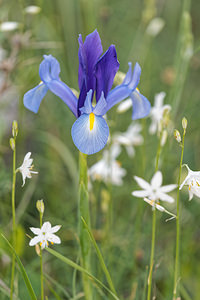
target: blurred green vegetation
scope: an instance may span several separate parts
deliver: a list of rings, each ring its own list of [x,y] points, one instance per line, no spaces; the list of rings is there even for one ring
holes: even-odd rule
[[[23,107],[23,94],[40,82],[38,68],[44,54],[53,54],[61,64],[61,79],[71,87],[78,89],[78,34],[85,36],[97,28],[101,36],[104,52],[111,43],[116,45],[121,71],[126,72],[128,61],[139,62],[142,67],[140,89],[153,105],[155,92],[165,91],[167,95],[164,103],[171,103],[174,127],[181,130],[181,120],[184,115],[189,120],[185,144],[184,163],[188,164],[192,170],[200,170],[200,139],[199,130],[200,124],[198,108],[200,91],[199,79],[200,71],[200,22],[200,1],[142,0],[40,0],[36,1],[20,0],[0,0],[0,21],[16,21],[20,23],[20,28],[14,32],[0,32],[0,47],[6,51],[5,58],[0,63],[0,74],[3,78],[4,86],[0,85],[0,197],[1,204],[0,215],[1,230],[8,238],[11,234],[11,196],[12,152],[8,146],[13,118],[19,121],[19,135],[17,139],[17,166],[20,166],[26,153],[31,151],[34,159],[35,170],[39,171],[39,175],[27,181],[25,186],[21,189],[22,179],[17,175],[17,189],[16,193],[18,230],[18,251],[39,298],[40,284],[38,280],[39,268],[39,260],[34,249],[28,246],[29,238],[24,233],[31,235],[29,226],[39,227],[39,221],[35,205],[37,199],[44,199],[45,207],[44,220],[63,225],[60,234],[63,244],[54,248],[76,262],[79,256],[79,247],[77,239],[77,193],[78,171],[78,152],[72,141],[70,131],[74,118],[65,104],[49,92],[43,101],[37,116]],[[136,149],[136,156],[131,160],[124,150],[119,157],[122,165],[127,171],[123,186],[110,188],[113,203],[113,225],[108,237],[104,234],[106,229],[106,215],[102,208],[105,194],[101,191],[110,187],[102,183],[95,183],[91,195],[92,228],[121,299],[143,300],[150,254],[151,232],[151,208],[140,199],[133,198],[130,193],[137,187],[132,175],[143,176],[147,181],[152,177],[158,140],[156,136],[149,136],[148,129],[150,122],[148,118],[142,121],[145,144]],[[189,203],[186,188],[181,194],[181,299],[187,300],[191,299],[198,300],[200,293],[200,229],[199,224],[200,212],[199,208],[200,200],[195,198]],[[165,222],[167,216],[157,212],[156,254],[155,269],[153,276],[153,292],[159,300],[172,299],[175,238],[175,221]],[[82,291],[80,274],[77,274],[76,286],[72,288],[74,271],[63,264],[46,252],[44,256],[45,263],[44,268],[49,284],[55,289],[62,299],[71,299]],[[164,185],[177,182],[180,148],[171,134],[161,156],[160,168],[164,177]],[[111,134],[116,131],[125,131],[131,121],[131,110],[118,116],[114,107],[110,115],[110,124]],[[10,278],[9,253],[4,245],[0,245],[0,278],[8,287]],[[155,37],[147,35],[146,30],[149,23],[154,17],[161,17],[165,23],[163,30]],[[23,8],[32,4],[41,6],[41,12],[36,15],[26,15]],[[28,299],[24,283],[19,274],[19,299]],[[182,55],[182,51],[193,43],[194,47],[194,54],[191,59]],[[103,275],[95,258],[92,272],[103,281]],[[101,152],[88,158],[89,167],[102,157]],[[96,289],[95,299],[108,299],[100,290]],[[48,299],[55,299],[46,283]],[[183,6],[187,12],[183,19]],[[1,299],[8,299],[2,292]],[[175,212],[175,205],[169,208]]]

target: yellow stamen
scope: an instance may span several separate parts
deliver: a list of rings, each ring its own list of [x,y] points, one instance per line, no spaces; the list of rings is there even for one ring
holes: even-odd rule
[[[89,117],[90,129],[91,130],[93,130],[94,125],[95,117],[94,113],[90,113]]]
[[[199,188],[200,185],[197,180],[196,183],[198,186]]]
[[[54,244],[51,240],[51,244],[53,245]]]

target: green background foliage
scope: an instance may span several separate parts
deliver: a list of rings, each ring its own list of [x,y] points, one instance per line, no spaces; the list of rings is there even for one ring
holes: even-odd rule
[[[64,103],[49,91],[36,115],[23,107],[23,94],[40,82],[38,68],[44,54],[53,54],[61,64],[61,79],[71,87],[78,89],[78,34],[85,36],[97,28],[101,36],[104,52],[111,43],[116,45],[121,72],[127,72],[127,61],[139,62],[142,67],[142,74],[139,88],[153,105],[155,93],[166,91],[165,103],[172,105],[171,114],[174,128],[181,130],[181,120],[184,115],[189,120],[185,143],[184,161],[194,170],[200,170],[199,99],[200,51],[200,1],[146,0],[40,0],[36,1],[16,0],[0,0],[0,21],[16,21],[21,23],[20,29],[14,32],[0,32],[0,46],[6,50],[6,57],[0,64],[0,76],[4,76],[5,87],[0,85],[0,220],[1,230],[7,238],[11,236],[11,200],[12,154],[9,143],[13,118],[17,120],[19,125],[19,134],[17,138],[17,166],[20,166],[26,153],[31,151],[34,159],[34,168],[40,174],[27,181],[25,186],[21,188],[22,180],[18,174],[17,179],[16,201],[17,209],[16,217],[18,222],[17,237],[17,251],[24,265],[38,297],[40,292],[39,271],[39,260],[33,247],[29,247],[30,226],[39,227],[39,220],[35,205],[37,199],[44,199],[45,207],[44,221],[62,225],[59,235],[62,241],[61,246],[55,246],[56,250],[74,261],[79,261],[80,252],[77,234],[78,221],[77,214],[78,152],[72,141],[70,132],[74,117]],[[109,186],[96,181],[90,194],[91,226],[121,300],[144,299],[151,240],[151,208],[140,199],[132,198],[131,192],[138,188],[133,179],[133,174],[150,180],[153,176],[158,137],[149,135],[148,130],[150,119],[141,120],[146,143],[136,149],[136,156],[131,160],[124,149],[119,158],[122,165],[128,171],[122,187]],[[195,197],[192,202],[188,202],[188,194],[185,188],[181,193],[181,299],[199,299],[200,291],[199,279],[200,275],[199,255],[200,251],[199,206],[200,200]],[[153,292],[159,300],[171,299],[173,284],[175,238],[175,221],[165,222],[167,216],[157,212],[156,254],[155,269],[153,275]],[[47,275],[46,292],[48,299],[56,299],[52,289],[63,299],[80,299],[72,297],[79,295],[81,299],[82,286],[80,275],[46,252],[44,256],[44,270]],[[171,133],[162,153],[159,167],[163,174],[165,184],[176,183],[181,150]],[[111,133],[126,130],[131,120],[131,110],[118,116],[115,106],[109,114],[109,124]],[[3,283],[9,287],[9,253],[5,243],[0,243],[0,288]],[[146,33],[147,26],[154,16],[164,19],[165,25],[159,36],[151,37]],[[112,216],[113,222],[108,231],[107,216],[102,207],[111,197],[113,208]],[[93,248],[93,274],[104,283],[105,279],[98,262],[95,258],[95,251]],[[33,4],[41,6],[41,12],[37,15],[26,15],[23,8]],[[27,299],[27,292],[22,278],[18,275],[19,299]],[[101,152],[87,158],[89,167],[103,156]],[[194,54],[190,60],[182,54],[193,45]],[[95,291],[95,299],[108,299],[98,287]],[[175,204],[167,207],[175,213]],[[2,291],[1,300],[8,298]],[[184,8],[186,15],[182,13]]]

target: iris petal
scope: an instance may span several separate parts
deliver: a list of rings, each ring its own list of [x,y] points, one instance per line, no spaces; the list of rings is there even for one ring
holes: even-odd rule
[[[72,127],[72,128],[71,132],[73,141],[77,148],[83,153],[88,154],[88,155],[93,154],[101,150],[106,144],[108,139],[109,133],[109,129],[107,124],[103,117],[95,115],[94,125],[92,130],[90,130],[90,115],[88,114],[83,114],[76,120]]]
[[[106,98],[108,93],[112,87],[114,78],[116,73],[117,72],[119,67],[119,63],[117,59],[117,55],[116,50],[114,45],[111,45],[102,57],[98,61],[96,66],[96,70],[95,74],[97,79],[96,92],[96,97],[97,101],[101,98],[101,93],[103,90],[104,94],[105,98]]]
[[[97,115],[101,115],[101,116],[104,114],[102,113],[104,109],[107,105],[107,102],[104,96],[104,94],[102,90],[101,96],[93,111],[94,114]]]
[[[114,106],[114,105],[130,96],[131,94],[136,88],[138,84],[140,79],[141,69],[138,63],[136,63],[136,64],[133,71],[132,78],[131,75],[131,65],[129,62],[129,69],[123,83],[120,85],[116,87],[108,93],[108,95],[106,98],[107,102],[107,106],[104,111],[103,114],[104,114]]]
[[[89,89],[94,89],[94,79],[95,81],[94,73],[94,69],[97,62],[103,51],[103,49],[101,43],[101,39],[96,29],[95,31],[88,35],[87,36],[84,43],[83,43],[81,34],[80,36],[79,34],[79,54],[78,52],[79,60],[79,89],[81,90],[83,82],[84,80],[86,85],[86,90],[89,91]]]
[[[75,116],[77,117],[77,99],[75,95],[74,95],[72,91],[65,83],[60,80],[51,80],[47,85],[48,87],[51,91],[53,93],[62,99],[67,105]]]
[[[59,80],[60,68],[59,62],[58,62],[56,58],[55,58],[51,55],[44,55],[44,59],[41,63],[39,69],[39,74],[42,81],[46,83],[52,80],[53,79]]]
[[[132,119],[134,120],[146,117],[150,112],[151,106],[151,105],[147,98],[145,97],[137,91],[135,90],[131,95],[132,102],[133,108]]]
[[[85,42],[83,43],[81,34],[80,36],[79,34],[79,50],[78,54],[79,58],[79,74],[78,74],[80,94],[78,101],[78,115],[80,115],[80,110],[79,110],[84,104],[87,92],[91,89],[94,91],[96,86],[95,69],[96,64],[103,51],[100,37],[96,29],[95,31],[90,34],[86,37]]]
[[[84,104],[85,105],[81,108],[80,109],[81,112],[87,114],[91,113],[92,111],[92,98],[93,92],[91,89],[87,94]]]
[[[43,83],[40,84],[34,88],[30,90],[25,94],[23,99],[24,105],[25,107],[35,113],[37,113],[39,109],[40,104],[43,98],[46,94],[48,90],[48,87]]]

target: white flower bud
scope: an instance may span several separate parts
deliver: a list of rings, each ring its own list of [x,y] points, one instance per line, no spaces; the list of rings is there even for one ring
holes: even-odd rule
[[[184,117],[182,120],[182,126],[185,131],[187,127],[187,119]]]
[[[37,200],[36,205],[36,207],[40,214],[41,212],[42,216],[44,212],[44,204],[43,200]]]
[[[18,124],[16,120],[14,120],[12,124],[12,134],[14,138],[17,137],[18,133]]]
[[[160,144],[161,144],[161,148],[162,147],[165,145],[167,138],[168,134],[167,130],[163,130]]]
[[[12,138],[10,138],[10,146],[13,151],[14,151],[15,147],[15,140]]]
[[[182,142],[181,141],[181,137],[180,133],[176,128],[174,131],[174,136],[178,143]]]

